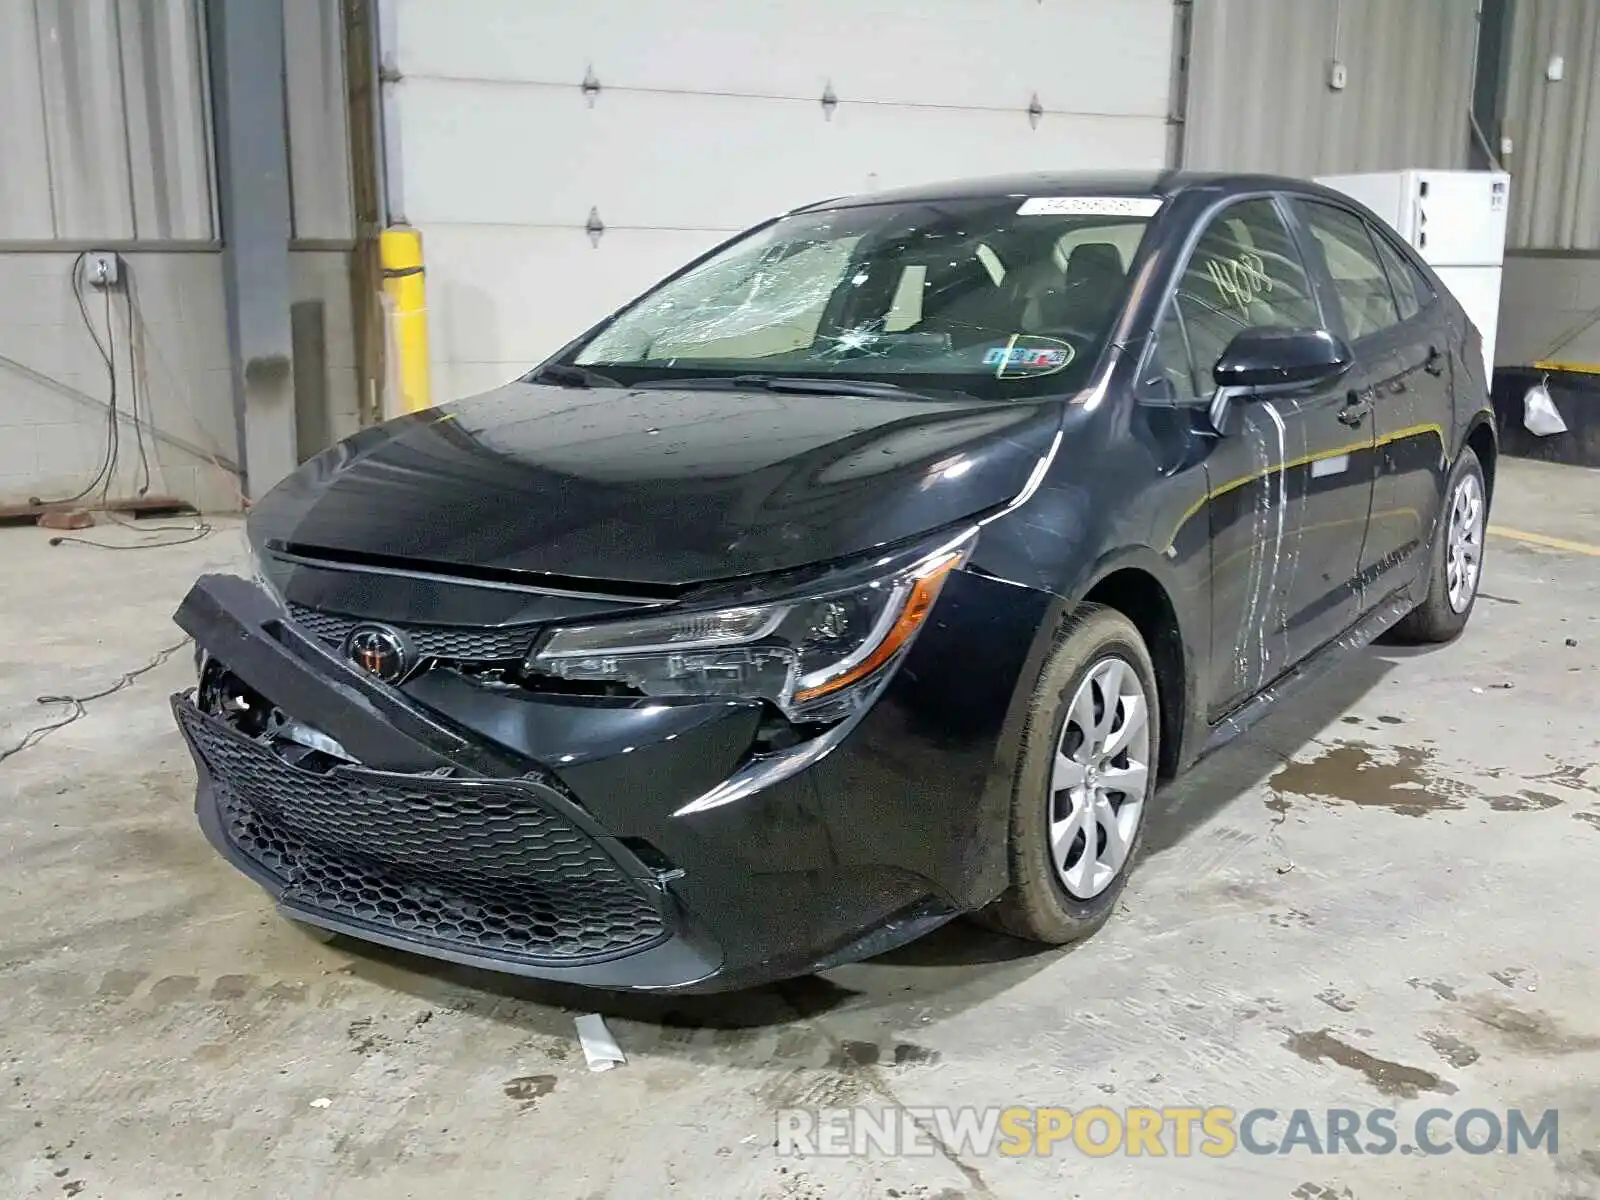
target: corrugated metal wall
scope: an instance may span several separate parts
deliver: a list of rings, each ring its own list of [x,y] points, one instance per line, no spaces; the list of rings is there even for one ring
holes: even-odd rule
[[[1299,176],[1408,167],[1454,168],[1467,166],[1468,122],[1476,28],[1476,0],[1194,0],[1183,163],[1190,167],[1268,171]],[[1329,64],[1337,58],[1347,69],[1347,84],[1341,92],[1329,88]]]
[[[208,89],[200,0],[5,0],[0,26],[0,241],[207,242],[217,237],[212,178]],[[339,0],[285,0],[286,104],[289,120],[296,238],[314,241],[348,241],[352,234]]]
[[[284,0],[286,99],[293,241],[291,254],[292,314],[295,332],[297,432],[303,453],[354,433],[359,426],[360,387],[350,273],[354,231],[343,20],[339,0]]]
[[[289,132],[293,230],[297,240],[348,242],[353,233],[342,22],[338,0],[284,0],[286,107]]]
[[[0,217],[0,240],[207,241],[215,236],[201,32],[196,6],[187,0],[8,0],[0,26]]]
[[[1515,249],[1600,250],[1600,0],[1518,0],[1514,6],[1502,131],[1513,146],[1505,164],[1515,175],[1511,192],[1510,246]],[[1553,57],[1562,58],[1559,81],[1546,77]]]

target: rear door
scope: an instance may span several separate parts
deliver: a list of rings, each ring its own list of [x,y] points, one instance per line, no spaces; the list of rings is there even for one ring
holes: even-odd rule
[[[1412,278],[1399,252],[1361,215],[1340,205],[1299,199],[1294,208],[1301,218],[1313,270],[1334,296],[1331,304],[1356,355],[1357,367],[1348,379],[1347,420],[1360,417],[1374,438],[1372,507],[1358,572],[1362,608],[1373,606],[1412,580],[1429,537],[1438,505],[1438,473],[1444,460],[1444,420],[1449,411],[1449,347],[1438,304],[1425,280]]]
[[[1371,493],[1370,423],[1354,428],[1344,422],[1346,385],[1338,385],[1275,398],[1239,401],[1230,434],[1217,438],[1205,461],[1212,562],[1212,667],[1207,683],[1213,720],[1231,710],[1352,622],[1357,614],[1354,584]],[[1213,217],[1180,275],[1157,333],[1155,375],[1182,401],[1207,405],[1215,390],[1211,369],[1236,333],[1250,327],[1319,328],[1326,323],[1280,203],[1269,196],[1239,200]],[[1170,369],[1181,358],[1187,373]]]
[[[1379,402],[1374,414],[1379,450],[1379,472],[1374,495],[1374,526],[1379,513],[1395,512],[1407,514],[1393,528],[1368,529],[1368,545],[1377,548],[1389,538],[1393,543],[1370,560],[1375,564],[1388,554],[1398,559],[1394,583],[1403,586],[1425,567],[1432,532],[1441,510],[1449,463],[1448,433],[1454,421],[1452,355],[1459,336],[1451,329],[1449,306],[1386,231],[1375,226],[1370,229],[1395,296],[1400,324],[1395,353],[1399,370],[1391,391],[1392,403]]]

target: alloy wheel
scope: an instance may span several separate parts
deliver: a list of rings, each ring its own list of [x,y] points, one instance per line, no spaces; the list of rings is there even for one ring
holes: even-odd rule
[[[1049,818],[1050,856],[1060,881],[1073,898],[1087,901],[1105,891],[1127,861],[1142,816],[1150,770],[1150,704],[1138,672],[1122,657],[1110,656],[1098,660],[1083,678],[1069,706],[1053,765]]]
[[[1484,533],[1484,508],[1482,487],[1477,474],[1465,474],[1458,482],[1452,497],[1447,529],[1447,597],[1453,611],[1460,613],[1465,611],[1474,597],[1480,574]]]

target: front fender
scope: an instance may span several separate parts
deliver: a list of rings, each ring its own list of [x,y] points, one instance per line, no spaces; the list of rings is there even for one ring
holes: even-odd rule
[[[1183,560],[1175,550],[1159,552],[1148,546],[1123,546],[1107,552],[1083,570],[1068,591],[1075,604],[1090,600],[1116,606],[1140,628],[1160,674],[1160,683],[1169,694],[1174,677],[1181,682],[1175,697],[1163,696],[1163,737],[1170,742],[1163,761],[1179,769],[1194,759],[1193,749],[1204,743],[1206,703],[1199,682],[1207,677],[1211,651],[1211,600],[1208,552]],[[1142,597],[1153,587],[1163,603],[1152,605]]]

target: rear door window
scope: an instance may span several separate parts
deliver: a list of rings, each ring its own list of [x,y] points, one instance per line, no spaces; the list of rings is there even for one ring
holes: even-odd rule
[[[1379,230],[1372,230],[1372,235],[1387,274],[1396,301],[1399,319],[1403,322],[1414,316],[1433,299],[1432,287],[1421,274]]]
[[[1354,342],[1398,324],[1402,318],[1372,234],[1364,220],[1347,210],[1319,202],[1296,200],[1296,205],[1313,239],[1315,250],[1324,260],[1333,283],[1349,338]]]

